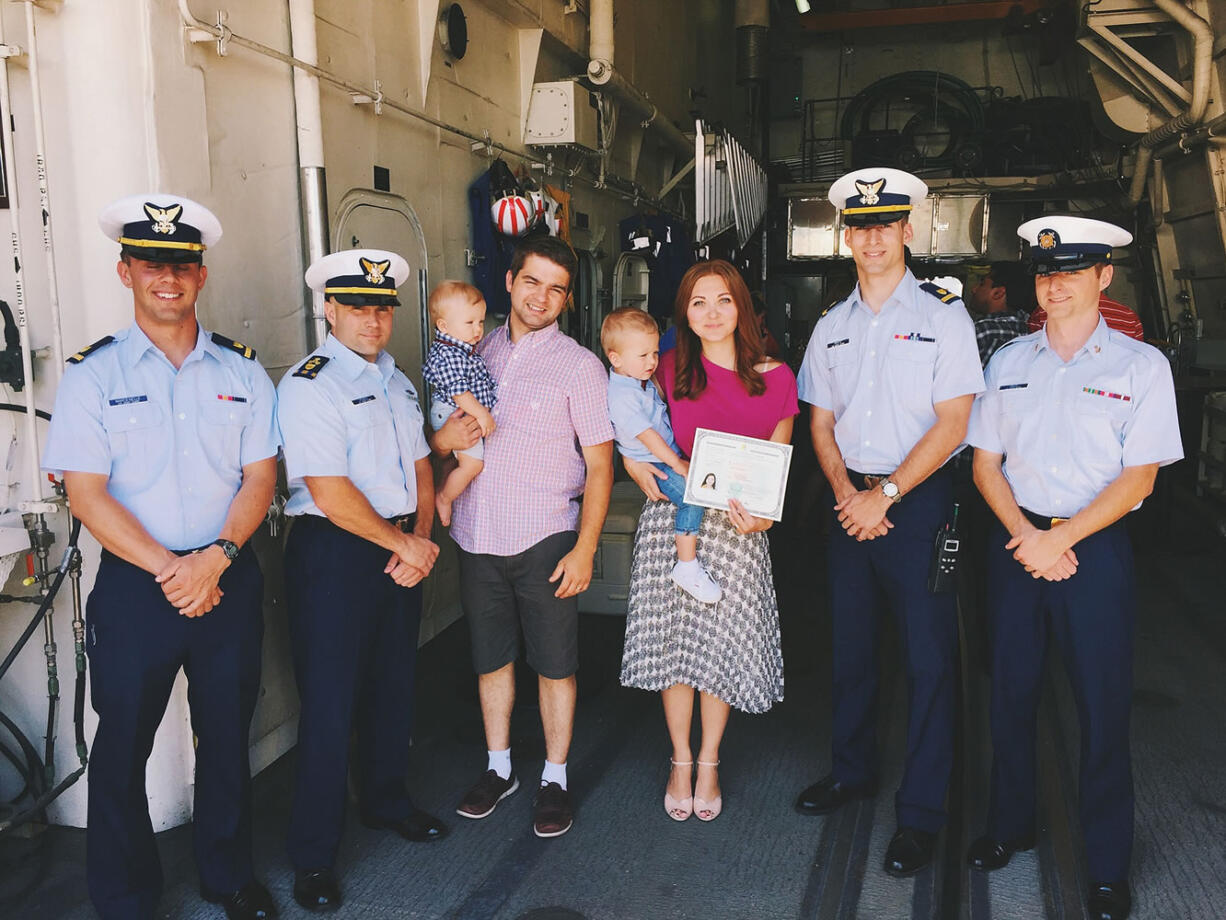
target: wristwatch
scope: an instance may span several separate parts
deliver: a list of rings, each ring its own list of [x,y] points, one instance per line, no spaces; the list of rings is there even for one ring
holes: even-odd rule
[[[239,553],[240,549],[236,543],[223,538],[219,538],[209,545],[215,545],[220,547],[228,560],[233,561]]]
[[[880,490],[891,502],[896,504],[900,502],[902,497],[901,493],[897,484],[890,479],[886,478],[880,482]]]

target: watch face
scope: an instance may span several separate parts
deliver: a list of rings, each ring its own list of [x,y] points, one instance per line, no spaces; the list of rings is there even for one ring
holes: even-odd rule
[[[227,558],[232,561],[236,558],[239,552],[239,547],[231,541],[220,539],[215,541],[215,545],[221,547]]]
[[[888,481],[882,484],[881,489],[886,496],[890,498],[895,498],[899,493],[899,489],[897,485],[890,481]]]

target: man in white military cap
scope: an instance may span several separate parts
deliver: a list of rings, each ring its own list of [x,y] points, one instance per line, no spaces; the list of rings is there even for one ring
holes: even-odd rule
[[[948,521],[953,502],[953,480],[945,464],[962,445],[973,398],[984,388],[972,321],[957,297],[930,283],[920,283],[905,265],[905,247],[914,235],[908,214],[927,194],[926,184],[908,173],[884,167],[850,172],[831,185],[829,200],[843,213],[843,240],[855,262],[859,282],[849,297],[828,309],[817,322],[798,377],[799,398],[811,404],[811,429],[816,455],[835,496],[834,525],[828,554],[833,636],[833,706],[832,771],[800,794],[795,807],[804,814],[826,814],[851,801],[875,795],[877,783],[876,718],[879,630],[878,615],[891,609],[903,637],[910,706],[905,773],[896,797],[897,829],[885,853],[884,870],[895,877],[912,875],[932,862],[935,837],[946,821],[945,800],[953,758],[954,700],[957,625],[954,593],[932,593],[927,582],[935,534]]]
[[[99,719],[90,759],[87,837],[87,875],[91,899],[102,918],[153,918],[163,882],[145,792],[146,764],[178,670],[185,670],[196,749],[193,833],[202,894],[233,918],[266,918],[277,912],[267,890],[253,877],[248,732],[260,684],[263,578],[248,540],[263,520],[273,495],[279,439],[274,421],[274,387],[250,347],[203,329],[196,316],[197,299],[208,275],[201,255],[221,237],[221,225],[207,208],[179,195],[156,193],[122,198],[101,211],[101,229],[121,245],[118,276],[133,295],[134,323],[71,356],[57,396],[43,461],[45,469],[63,472],[71,509],[102,545],[101,561],[87,607],[91,697]]]
[[[350,733],[356,727],[361,820],[369,826],[392,829],[411,841],[435,841],[447,834],[443,823],[415,807],[405,787],[411,737],[414,676],[423,579],[432,568],[439,549],[430,539],[434,508],[432,469],[416,389],[387,352],[400,288],[410,271],[402,257],[382,250],[357,249],[330,254],[311,264],[305,276],[308,287],[325,295],[325,314],[332,331],[325,342],[284,376],[279,386],[278,418],[283,438],[290,498],[285,512],[293,517],[285,558],[292,646],[301,705],[296,778],[288,839],[289,855],[295,870],[294,898],[308,910],[331,910],[341,904],[341,890],[333,869],[343,827]]]
[[[1048,637],[1060,648],[1081,718],[1079,805],[1090,879],[1088,909],[1093,920],[1123,920],[1130,912],[1129,872],[1133,837],[1133,794],[1129,747],[1135,607],[1132,550],[1123,519],[1151,493],[1158,468],[1183,457],[1170,364],[1158,350],[1109,328],[1099,313],[1099,295],[1113,279],[1112,249],[1132,242],[1129,232],[1105,222],[1070,216],[1046,216],[1024,223],[1017,232],[1029,245],[1037,299],[1048,315],[1045,328],[1007,343],[988,362],[985,394],[973,409],[968,439],[975,449],[974,479],[998,520],[988,547],[988,591],[993,643],[991,725],[994,756],[986,834],[971,845],[967,860],[974,869],[991,870],[1006,866],[1014,852],[1034,846],[1036,829],[1036,722]]]

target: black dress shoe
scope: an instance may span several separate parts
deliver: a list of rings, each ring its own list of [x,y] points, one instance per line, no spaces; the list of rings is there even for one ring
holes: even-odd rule
[[[886,873],[895,877],[909,877],[919,872],[932,862],[936,835],[916,828],[900,827],[895,833],[886,850],[883,867]]]
[[[1111,883],[1098,883],[1091,887],[1088,899],[1089,917],[1093,920],[1124,920],[1129,916],[1131,908],[1131,895],[1127,881]]]
[[[228,894],[218,894],[202,889],[200,894],[208,902],[223,905],[228,920],[268,920],[278,915],[276,905],[267,889],[261,883],[253,880],[241,888]]]
[[[1002,868],[1008,864],[1014,852],[1031,850],[1036,843],[1032,834],[1007,841],[999,841],[986,835],[979,838],[969,847],[967,854],[967,863],[971,868],[983,871],[990,871]]]
[[[449,833],[446,825],[437,818],[415,807],[408,817],[395,820],[387,820],[366,816],[362,818],[363,824],[369,828],[393,830],[407,840],[415,842],[428,842],[443,839]]]
[[[812,816],[827,814],[852,801],[871,797],[876,793],[875,785],[849,786],[833,779],[833,775],[828,775],[801,792],[796,801],[794,807],[799,813]]]
[[[311,870],[300,870],[295,873],[295,880],[293,888],[293,895],[296,902],[305,909],[317,912],[325,912],[337,909],[342,903],[341,890],[334,873],[330,868]]]

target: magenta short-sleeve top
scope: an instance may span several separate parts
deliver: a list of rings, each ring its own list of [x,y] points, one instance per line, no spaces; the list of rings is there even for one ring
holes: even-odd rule
[[[675,350],[661,356],[656,375],[667,399],[675,439],[683,456],[688,458],[692,450],[696,429],[703,428],[769,440],[779,421],[796,415],[799,410],[796,379],[790,368],[782,364],[766,372],[763,376],[767,388],[761,396],[751,396],[746,393],[736,373],[721,367],[701,357],[708,380],[707,386],[696,399],[677,399],[673,393],[675,374]]]

